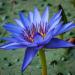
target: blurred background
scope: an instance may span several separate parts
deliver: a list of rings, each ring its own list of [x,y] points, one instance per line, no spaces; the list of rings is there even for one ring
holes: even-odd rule
[[[29,11],[33,11],[34,7],[36,6],[39,10],[42,13],[46,6],[49,6],[50,10],[50,15],[49,15],[50,17],[60,9],[63,9],[63,19],[65,22],[66,23],[68,21],[74,21],[75,23],[75,0],[0,0],[0,37],[3,37],[8,36],[9,33],[4,30],[2,26],[6,23],[10,22],[15,23],[13,20],[15,18],[19,18],[18,12],[19,13],[21,11],[25,13],[26,17],[27,16]],[[23,49],[17,49],[19,50],[8,51],[0,50],[0,75],[35,75],[35,74],[37,75],[41,75],[41,68],[40,61],[38,55],[34,58],[32,62],[24,72],[23,74],[20,71],[20,70],[25,50]],[[46,50],[46,54],[48,70],[48,75],[75,75],[75,48],[70,48],[66,49],[56,49]],[[64,34],[64,39],[68,39],[72,37],[75,37],[75,29],[72,30]],[[0,44],[1,44],[5,41],[1,40],[0,39]]]

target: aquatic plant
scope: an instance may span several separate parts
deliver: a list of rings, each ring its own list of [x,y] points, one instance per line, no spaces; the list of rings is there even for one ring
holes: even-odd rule
[[[64,26],[63,23],[61,20],[62,16],[61,15],[62,10],[58,11],[49,21],[49,9],[47,6],[45,10],[42,15],[41,17],[40,14],[37,8],[34,9],[34,12],[29,12],[28,18],[27,16],[26,18],[22,12],[19,13],[20,19],[13,19],[15,20],[17,24],[16,25],[11,23],[8,23],[3,26],[6,30],[10,32],[11,34],[8,35],[11,37],[5,37],[1,39],[8,41],[6,43],[0,46],[1,49],[7,50],[11,50],[19,48],[26,48],[25,53],[25,54],[21,70],[23,72],[31,62],[32,60],[39,51],[40,60],[41,58],[42,70],[42,75],[47,75],[47,68],[46,63],[45,52],[45,48],[49,49],[56,48],[54,49],[59,48],[74,47],[75,45],[73,45],[73,44],[69,42],[55,37],[56,36],[68,31],[75,27],[75,24],[72,22],[66,23]]]

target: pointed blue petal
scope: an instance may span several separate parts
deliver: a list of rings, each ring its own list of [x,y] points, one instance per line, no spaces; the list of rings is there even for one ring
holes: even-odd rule
[[[22,32],[22,28],[13,24],[9,23],[7,25],[6,23],[3,27],[8,31],[12,33],[21,33]]]
[[[13,35],[12,37],[6,37],[0,38],[0,40],[4,40],[10,42],[24,42],[26,41],[21,38],[22,37],[17,36],[17,37]]]
[[[53,35],[57,35],[61,28],[62,28],[63,22],[61,22],[55,27]]]
[[[5,38],[0,38],[0,40],[4,40],[8,43],[6,43],[2,45],[0,45],[0,49],[12,49],[21,48],[24,47],[22,48],[29,47],[36,47],[38,45],[35,43],[31,43],[25,40],[20,39],[22,38],[13,37],[9,38],[7,37]]]
[[[73,24],[67,28],[62,31],[65,32],[66,32],[74,28],[75,28],[75,24]]]
[[[66,24],[65,24],[60,31],[60,32],[64,32],[68,31],[73,28],[75,27],[75,23],[74,25],[73,22],[71,22]]]
[[[31,23],[33,23],[33,13],[31,12],[29,12],[28,19],[30,22]]]
[[[49,22],[49,26],[53,26],[51,25],[58,20],[61,16],[61,14],[62,10],[59,11],[55,14],[54,15],[50,20]]]
[[[0,40],[11,41],[11,42],[16,41],[16,39],[8,37],[2,37],[4,38],[0,38]]]
[[[55,20],[61,16],[61,14],[62,10],[59,11],[55,14],[54,15],[50,20],[50,24],[51,23]]]
[[[47,6],[43,14],[42,15],[42,22],[44,23],[48,23],[49,13],[49,8]]]
[[[16,34],[11,34],[10,36],[13,38],[18,42],[28,47],[33,47],[37,46],[37,44],[33,42],[34,43],[30,42],[29,42],[21,37],[20,35]]]
[[[22,21],[18,19],[14,19],[19,26],[23,28],[24,28],[24,26],[22,22],[20,22]]]
[[[20,19],[26,29],[28,29],[28,28],[30,24],[29,20],[26,18],[25,17],[23,13],[21,12],[18,14],[20,15]]]
[[[60,39],[54,38],[52,39],[51,40],[45,47],[48,48],[64,48],[71,47],[75,47],[75,45],[74,45],[71,43]]]
[[[26,49],[24,58],[21,70],[23,72],[31,62],[32,60],[35,56],[39,50],[41,48],[35,47],[31,47],[33,48],[28,48]]]
[[[19,43],[13,42],[11,43],[5,43],[5,44],[0,46],[0,49],[9,50],[20,48],[25,48],[26,46]]]
[[[60,18],[59,16],[56,20],[55,19],[51,25],[50,29],[48,30],[51,30],[56,27],[59,23],[62,17],[61,15]]]
[[[37,8],[34,9],[33,18],[34,24],[39,24],[41,20],[41,17],[39,12]]]
[[[19,34],[13,33],[15,34],[10,34],[10,37],[16,39],[14,40],[24,42],[26,40],[24,39],[23,38],[21,34]]]
[[[75,28],[75,24],[73,22],[69,22],[71,23],[68,23],[62,26],[59,31],[58,31],[56,35],[58,35],[68,31],[74,28]]]

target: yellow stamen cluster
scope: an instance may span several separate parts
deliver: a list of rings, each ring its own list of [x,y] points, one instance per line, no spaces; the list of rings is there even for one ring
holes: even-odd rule
[[[47,35],[45,33],[40,32],[40,34],[43,38]]]

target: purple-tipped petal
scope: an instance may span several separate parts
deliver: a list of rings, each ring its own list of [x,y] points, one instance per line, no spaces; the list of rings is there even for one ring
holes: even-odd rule
[[[40,14],[37,8],[34,9],[33,18],[34,24],[40,24],[41,18]]]
[[[71,47],[75,47],[75,45],[74,45],[71,43],[60,39],[54,38],[52,38],[50,42],[44,47],[49,48],[66,48]]]
[[[39,50],[41,48],[35,47],[31,47],[33,48],[27,48],[25,52],[24,58],[21,70],[23,72],[31,62],[32,60],[35,56]]]
[[[49,13],[49,8],[47,6],[43,14],[42,15],[42,22],[44,23],[48,23]]]

